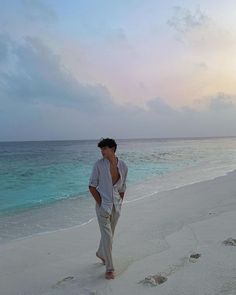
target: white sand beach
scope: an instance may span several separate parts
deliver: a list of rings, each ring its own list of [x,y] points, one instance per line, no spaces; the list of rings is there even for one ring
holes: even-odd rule
[[[201,295],[222,294],[231,295],[236,294],[236,246],[222,243],[229,238],[236,239],[236,170],[224,176],[159,193],[133,202],[123,203],[122,212],[115,231],[113,247],[113,258],[117,276],[112,280],[106,280],[104,276],[105,272],[105,267],[95,255],[100,239],[100,233],[94,209],[94,218],[85,225],[38,235],[7,243],[0,246],[0,295],[10,295],[65,294],[69,295],[88,294],[110,294],[117,295],[130,294]],[[146,277],[157,274],[166,278],[162,283],[151,284]],[[189,259],[190,255],[199,254],[196,259]]]

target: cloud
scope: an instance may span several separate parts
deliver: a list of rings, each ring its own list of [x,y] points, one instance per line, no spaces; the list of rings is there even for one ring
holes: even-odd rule
[[[186,45],[191,45],[197,50],[198,54],[203,50],[207,49],[212,51],[212,53],[215,51],[219,51],[227,49],[236,44],[235,33],[232,29],[222,26],[211,17],[201,10],[199,6],[194,10],[190,10],[190,9],[179,6],[173,6],[173,14],[167,21],[168,26],[174,31],[176,40]]]
[[[184,35],[192,30],[207,26],[209,22],[209,18],[206,14],[201,11],[199,7],[196,8],[193,12],[190,10],[186,8],[178,6],[174,6],[173,9],[173,14],[171,18],[167,20],[167,24],[172,28],[179,34],[183,36]]]
[[[185,105],[178,108],[174,108],[163,99],[157,97],[150,100],[146,103],[147,107],[148,114],[155,114],[159,116],[170,116],[181,117],[190,115],[194,114],[199,115],[202,113],[215,113],[213,112],[221,113],[225,112],[230,111],[236,112],[236,106],[233,101],[236,99],[236,95],[230,95],[223,92],[219,92],[214,95],[206,97],[203,97],[199,99],[195,99],[193,105],[189,106]]]
[[[0,40],[3,54],[12,66],[0,68],[0,140],[19,140],[91,138],[106,134],[120,138],[149,137],[207,136],[236,134],[236,111],[233,102],[235,96],[224,93],[217,93],[209,97],[202,97],[194,103],[205,107],[201,109],[187,106],[175,108],[163,99],[157,96],[146,102],[146,109],[130,104],[118,105],[113,101],[112,96],[106,86],[98,84],[83,84],[74,77],[62,63],[60,56],[56,54],[38,38],[26,37],[20,40],[13,40],[5,35],[1,35]]]
[[[211,110],[220,111],[225,110],[232,109],[236,110],[236,108],[232,100],[233,98],[233,97],[227,94],[220,92],[222,93],[219,93],[215,96],[210,99],[209,107]],[[235,95],[234,98],[236,97]]]
[[[178,110],[174,109],[172,106],[167,103],[162,99],[158,97],[148,100],[146,104],[150,113],[154,113],[159,115],[162,116],[170,116],[174,115],[178,113]]]
[[[76,108],[85,112],[93,111],[98,113],[109,109],[111,112],[113,104],[111,96],[108,90],[105,86],[99,84],[93,85],[80,83],[64,66],[61,62],[60,57],[54,53],[47,47],[43,43],[40,39],[31,37],[25,37],[21,42],[10,40],[8,41],[1,39],[3,45],[2,48],[11,47],[11,59],[15,60],[14,70],[10,71],[0,71],[0,83],[1,87],[0,92],[3,97],[20,102],[30,104],[38,104],[42,103],[51,104],[60,107],[67,107]]]
[[[195,109],[202,110],[206,110],[219,112],[230,111],[236,111],[236,106],[234,102],[236,99],[236,94],[229,94],[222,92],[218,92],[213,95],[207,96],[201,97],[203,98],[195,99],[193,102],[193,106]]]

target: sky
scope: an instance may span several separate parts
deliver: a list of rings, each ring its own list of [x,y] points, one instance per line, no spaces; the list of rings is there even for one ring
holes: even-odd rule
[[[94,139],[109,137],[117,139],[128,138],[236,136],[236,0],[219,1],[207,0],[202,1],[152,0],[116,0],[112,1],[98,0],[71,0],[67,1],[49,0],[16,0],[6,1],[0,0],[0,141]]]

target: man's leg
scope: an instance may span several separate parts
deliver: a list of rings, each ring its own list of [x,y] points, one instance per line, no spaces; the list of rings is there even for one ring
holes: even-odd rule
[[[96,256],[103,260],[103,262],[105,265],[104,254],[102,239],[102,235],[100,238],[100,241],[98,249],[96,253]],[[95,207],[96,211],[96,214],[98,214],[98,205],[96,202],[96,209]],[[99,220],[98,221],[99,223]]]
[[[100,238],[100,242],[99,247],[96,253],[96,256],[102,260],[103,265],[105,265],[105,263],[104,254],[100,254],[103,253],[104,253],[103,250],[102,242],[102,238]]]
[[[101,234],[101,238],[100,242],[101,246],[99,246],[100,250],[102,249],[102,253],[103,252],[106,265],[106,271],[114,271],[114,269],[112,257],[112,241],[113,237],[111,225],[110,214],[103,209],[98,206],[97,208],[96,206],[96,211],[99,225]]]
[[[102,237],[101,236],[99,246],[97,252],[96,252],[99,257],[104,258],[104,254],[102,241]]]

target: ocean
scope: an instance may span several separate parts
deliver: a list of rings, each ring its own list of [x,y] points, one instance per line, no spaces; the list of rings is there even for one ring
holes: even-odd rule
[[[15,239],[21,239],[29,236],[67,228],[84,226],[95,217],[95,201],[88,189],[88,182],[92,169],[92,165],[97,159],[103,157],[97,145],[99,140],[66,140],[64,141],[33,141],[11,142],[0,142],[0,243],[6,243]],[[200,181],[211,179],[225,174],[236,169],[236,137],[217,137],[215,138],[186,138],[116,139],[117,145],[116,156],[125,161],[129,169],[127,180],[127,195],[125,195],[124,203],[135,202],[142,198],[153,197],[157,192],[172,189]]]

